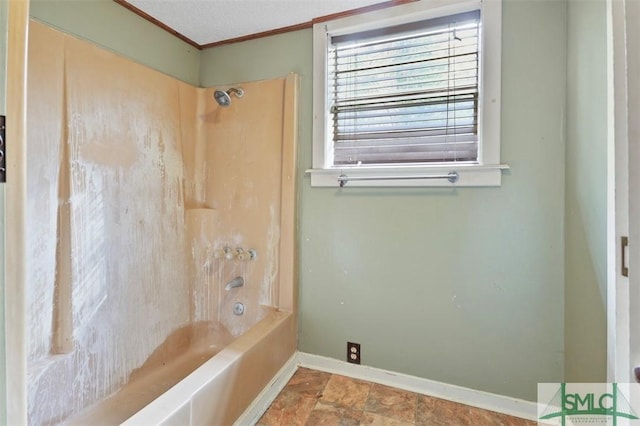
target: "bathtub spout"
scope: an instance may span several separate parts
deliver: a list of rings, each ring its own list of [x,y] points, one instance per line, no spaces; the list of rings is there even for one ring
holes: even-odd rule
[[[240,287],[244,285],[244,278],[239,276],[226,283],[225,290],[228,291],[233,288],[235,288]]]

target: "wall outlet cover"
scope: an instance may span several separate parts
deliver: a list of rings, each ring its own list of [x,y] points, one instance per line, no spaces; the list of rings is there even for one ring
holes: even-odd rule
[[[359,343],[347,342],[347,362],[355,364],[360,364],[361,362],[361,348]]]

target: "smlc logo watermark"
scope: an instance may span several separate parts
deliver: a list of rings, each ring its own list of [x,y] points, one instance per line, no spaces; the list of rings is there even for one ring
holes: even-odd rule
[[[639,384],[597,383],[540,383],[538,387],[538,424],[555,426],[600,425],[622,426],[629,425],[640,426],[640,418],[637,413],[640,413],[640,388]]]

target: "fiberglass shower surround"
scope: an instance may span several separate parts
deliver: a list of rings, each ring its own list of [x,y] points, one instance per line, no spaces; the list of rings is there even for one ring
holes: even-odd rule
[[[280,258],[283,188],[283,126],[285,79],[242,84],[246,91],[241,108],[222,108],[214,99],[214,90],[195,87],[32,21],[29,31],[28,106],[28,205],[26,221],[30,230],[27,243],[28,416],[30,424],[55,424],[82,413],[87,407],[97,407],[114,393],[149,376],[157,365],[172,365],[177,358],[204,362],[272,313],[285,293],[280,290]],[[118,424],[132,414],[121,409],[103,410],[102,415]],[[225,90],[228,100],[245,92],[237,89]]]

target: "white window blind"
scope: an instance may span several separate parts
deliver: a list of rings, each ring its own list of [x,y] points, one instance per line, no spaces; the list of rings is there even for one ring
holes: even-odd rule
[[[478,162],[478,152],[479,54],[480,10],[374,30],[331,37],[328,53],[328,64],[330,116],[333,145],[333,165],[338,166]]]

